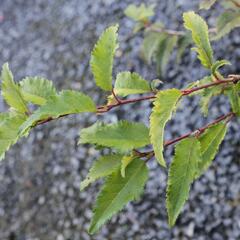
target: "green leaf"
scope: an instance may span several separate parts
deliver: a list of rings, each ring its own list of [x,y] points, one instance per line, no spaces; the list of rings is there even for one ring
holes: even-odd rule
[[[167,190],[167,208],[169,221],[169,225],[172,226],[175,224],[177,218],[180,213],[183,206],[188,197],[191,184],[193,182],[197,169],[198,164],[201,160],[200,142],[196,138],[192,137],[191,138],[185,139],[180,142],[176,145],[175,151],[175,155],[172,162],[170,166],[168,179]]]
[[[199,87],[210,83],[214,80],[212,80],[212,76],[207,76],[199,80],[192,82],[187,85],[186,89],[190,89],[194,87]],[[204,89],[197,91],[190,94],[188,95],[191,96],[198,95],[202,95],[205,89]]]
[[[234,84],[230,89],[226,91],[228,96],[230,100],[231,108],[232,106],[232,111],[238,116],[240,116],[240,102],[239,89],[239,85]]]
[[[81,191],[87,187],[90,184],[100,178],[105,177],[111,174],[118,169],[121,165],[121,160],[123,157],[123,155],[117,154],[109,154],[111,155],[106,155],[101,157],[96,161],[95,161],[88,174],[85,180],[81,183],[80,188]]]
[[[117,76],[114,88],[115,93],[120,96],[126,96],[132,94],[139,94],[144,93],[151,92],[151,89],[148,82],[144,79],[138,74],[137,73],[125,72],[119,72]]]
[[[198,57],[204,67],[210,69],[213,63],[213,52],[210,44],[208,32],[208,27],[205,21],[198,15],[191,11],[183,14],[184,24],[185,28],[191,31],[193,40],[197,46],[193,49],[198,53]]]
[[[115,52],[118,47],[117,39],[117,35],[118,25],[114,26],[112,26],[106,29],[103,33],[99,39],[92,52],[91,57],[90,63],[91,67],[97,86],[98,86],[104,90],[109,91],[112,89],[112,75],[113,63]]]
[[[227,60],[219,60],[217,61],[212,65],[211,70],[212,74],[216,74],[218,69],[223,66],[226,65],[231,65],[231,63]]]
[[[147,33],[144,38],[141,48],[141,53],[144,60],[149,64],[151,64],[153,58],[158,48],[160,42],[164,40],[166,37],[166,35],[165,34],[161,34],[154,32],[147,32]]]
[[[147,6],[143,3],[139,6],[137,6],[133,4],[131,4],[126,8],[124,12],[126,16],[134,20],[135,21],[145,21],[150,17],[154,15],[154,7],[156,6],[152,5],[154,4]]]
[[[10,147],[12,145],[16,143],[19,137],[18,132],[19,134],[19,128],[22,123],[26,120],[26,116],[22,114],[10,113],[1,113],[0,118],[0,160],[4,159],[5,153]]]
[[[217,20],[217,34],[211,38],[214,40],[217,40],[223,37],[223,36],[227,34],[235,28],[240,27],[240,11],[226,11],[219,16]]]
[[[126,170],[126,177],[122,179],[120,171],[115,171],[112,175],[108,177],[97,199],[96,204],[94,209],[94,213],[93,217],[89,231],[92,234],[96,232],[107,220],[111,218],[114,214],[123,209],[124,205],[125,205],[130,201],[138,199],[143,190],[148,177],[148,170],[144,162],[139,159],[136,159],[131,162]]]
[[[136,148],[143,147],[150,144],[149,135],[149,130],[144,124],[140,123],[124,121],[120,121],[113,124],[105,124],[98,122],[91,126],[87,128],[81,130],[79,143],[86,143],[95,144],[107,147],[112,147],[124,152]]]
[[[28,109],[26,103],[23,98],[20,91],[19,86],[19,85],[14,82],[13,75],[9,68],[9,67],[8,63],[5,63],[2,68],[1,76],[2,82],[2,95],[4,99],[8,104],[11,107],[17,111],[23,113],[28,112]]]
[[[209,105],[210,102],[213,97],[218,95],[222,93],[222,86],[218,85],[220,86],[217,86],[212,88],[204,89],[202,93],[201,94],[200,107],[201,105],[201,111],[205,117],[208,115],[208,111]]]
[[[178,39],[177,46],[177,55],[176,59],[177,63],[179,63],[181,59],[181,57],[182,57],[185,50],[192,42],[191,34],[189,32],[187,33],[183,36],[182,36]]]
[[[201,146],[201,150],[202,156],[201,160],[198,164],[198,168],[197,175],[195,176],[199,177],[210,165],[212,161],[215,157],[218,151],[219,147],[225,136],[227,129],[226,123],[221,122],[210,127],[201,135],[200,136],[198,140],[200,141]]]
[[[202,0],[199,6],[199,9],[206,9],[207,10],[211,8],[213,4],[214,5],[215,4],[217,0]]]
[[[158,48],[156,53],[156,57],[157,69],[158,75],[162,76],[165,75],[166,71],[166,67],[169,61],[169,59],[173,50],[176,45],[177,41],[177,36],[169,36],[165,38],[162,38],[160,42],[159,43]]]
[[[132,155],[126,155],[128,156],[123,156],[122,160],[121,161],[121,175],[124,179],[126,175],[126,169],[129,164],[137,157]]]
[[[223,0],[225,1],[220,1],[220,4],[226,9],[238,10],[238,9],[240,5],[240,0],[233,0],[229,1]]]
[[[21,81],[20,84],[20,89],[23,97],[27,102],[31,102],[34,104],[40,105],[44,105],[49,98],[56,95],[56,91],[54,87],[52,82],[46,79],[39,77],[27,77]]]
[[[46,104],[38,108],[27,120],[21,127],[20,129],[21,135],[24,135],[26,131],[35,126],[38,122],[42,120],[53,119],[58,118],[58,117],[70,114],[88,112],[94,112],[96,111],[96,107],[92,99],[88,96],[80,92],[69,90],[62,90],[59,95],[54,96],[49,99]]]
[[[166,165],[163,156],[164,132],[164,128],[168,120],[170,120],[172,116],[172,114],[175,109],[176,105],[180,98],[182,94],[180,90],[176,89],[167,89],[169,90],[159,91],[156,96],[156,100],[154,101],[154,105],[150,118],[150,135],[151,141],[155,155],[156,158],[160,164],[161,165],[165,167]]]

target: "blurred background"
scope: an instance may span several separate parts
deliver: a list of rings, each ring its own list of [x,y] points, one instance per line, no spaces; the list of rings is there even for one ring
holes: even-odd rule
[[[92,162],[100,154],[90,146],[77,146],[79,129],[90,125],[96,120],[96,116],[87,114],[79,116],[72,116],[40,126],[33,130],[27,139],[23,139],[8,152],[4,161],[0,162],[0,240],[87,240],[91,239],[102,240],[106,239],[123,240],[128,239],[141,240],[160,239],[233,240],[240,239],[240,173],[239,169],[240,157],[240,138],[239,123],[236,119],[231,123],[227,136],[216,159],[208,171],[197,181],[193,184],[190,198],[185,207],[174,228],[168,229],[165,202],[166,171],[161,169],[154,161],[149,162],[150,176],[146,189],[140,200],[129,204],[124,210],[104,226],[98,234],[91,236],[86,232],[92,215],[91,209],[99,187],[99,183],[93,185],[83,192],[79,191],[80,182],[85,177]],[[198,1],[184,0],[161,1],[100,0],[26,0],[0,0],[0,65],[8,61],[17,81],[26,76],[38,75],[52,80],[59,90],[69,88],[82,91],[92,96],[97,103],[102,103],[105,96],[95,85],[89,67],[90,53],[98,37],[105,28],[115,23],[120,23],[119,37],[120,45],[114,67],[114,73],[125,70],[136,71],[149,80],[157,78],[155,67],[147,65],[139,56],[139,48],[142,41],[141,33],[128,41],[123,41],[131,34],[133,22],[124,15],[124,9],[131,3],[156,3],[156,15],[153,19],[163,21],[167,27],[173,29],[182,29],[182,12],[189,10],[198,11]],[[187,98],[175,118],[167,127],[166,139],[173,138],[201,126],[214,118],[229,111],[229,104],[224,97],[219,97],[211,103],[210,117],[204,119],[198,108],[198,98]],[[201,79],[206,73],[189,48],[182,58],[180,66],[176,64],[173,53],[164,78],[164,88],[175,87],[180,88],[194,80]],[[225,68],[227,74],[240,72],[240,32],[238,28],[229,35],[213,45],[216,58],[224,58],[232,62],[232,66]],[[141,121],[147,124],[150,111],[150,103],[145,103],[124,106],[98,118],[106,122],[114,122],[120,119]],[[207,19],[210,26],[214,26],[216,17],[222,12],[221,6],[216,5],[209,11],[201,10],[200,14]],[[173,153],[173,147],[166,149],[166,157],[169,162]],[[6,105],[0,100],[0,111],[6,110]]]

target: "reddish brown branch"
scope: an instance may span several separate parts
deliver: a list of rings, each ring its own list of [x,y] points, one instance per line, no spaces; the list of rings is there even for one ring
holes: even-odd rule
[[[118,99],[117,103],[111,104],[104,106],[98,106],[97,109],[97,114],[100,114],[105,113],[109,111],[114,108],[119,107],[119,106],[129,104],[153,99],[157,97],[156,96],[154,93],[154,95],[139,97],[140,98],[126,99],[122,99],[116,98]],[[207,88],[219,85],[221,84],[236,83],[240,80],[240,76],[238,75],[229,75],[229,77],[219,81],[203,85],[199,87],[194,87],[189,89],[185,89],[181,90],[182,94],[182,96],[185,96],[197,91]],[[49,117],[45,119],[41,120],[35,124],[36,125],[34,126],[43,124],[56,119],[64,117],[69,115],[71,114],[65,114],[55,118]]]
[[[206,129],[224,120],[229,121],[233,118],[235,114],[232,112],[229,113],[220,117],[216,119],[212,122],[196,130],[192,131],[177,138],[171,140],[165,141],[164,146],[165,147],[169,146],[170,145],[174,144],[184,139],[194,135],[198,136],[205,132]],[[149,156],[150,158],[154,156],[154,151],[150,151],[148,152],[141,152],[138,154],[144,157],[145,157]]]

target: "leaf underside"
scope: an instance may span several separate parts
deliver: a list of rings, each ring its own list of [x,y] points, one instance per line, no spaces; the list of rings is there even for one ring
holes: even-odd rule
[[[95,181],[100,178],[105,177],[109,175],[120,167],[121,163],[121,159],[123,158],[123,155],[117,154],[109,154],[111,155],[106,155],[101,157],[96,161],[95,161],[90,170],[86,178],[82,183],[81,181],[80,189],[81,191],[86,188],[89,184]]]
[[[163,157],[164,132],[164,128],[168,120],[170,120],[173,112],[175,109],[177,103],[182,94],[180,90],[176,89],[170,89],[168,90],[160,91],[156,96],[156,100],[154,101],[154,105],[150,118],[150,134],[151,142],[153,146],[153,151],[154,149],[156,159],[158,160],[159,164],[165,167],[166,165],[165,161]]]
[[[125,205],[130,201],[134,200],[138,198],[142,192],[148,177],[148,170],[144,161],[139,160],[141,159],[136,159],[131,162],[126,170],[125,178],[121,177],[120,169],[108,177],[103,187],[98,196],[94,209],[94,213],[89,231],[92,234],[98,230],[102,225],[116,213],[121,210],[122,210]]]

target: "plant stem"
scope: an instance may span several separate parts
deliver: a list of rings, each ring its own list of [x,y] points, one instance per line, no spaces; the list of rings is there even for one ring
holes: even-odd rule
[[[123,99],[116,98],[118,99],[117,103],[111,104],[104,106],[99,106],[98,105],[96,114],[102,114],[107,112],[114,108],[119,107],[119,106],[129,104],[153,99],[156,98],[156,94],[153,95],[136,98],[130,99]],[[215,86],[222,84],[234,83],[234,84],[240,81],[240,75],[229,75],[229,77],[219,81],[204,85],[198,87],[194,87],[189,89],[185,89],[181,90],[182,94],[182,96],[185,96],[197,91],[207,88]],[[43,124],[53,120],[55,120],[72,114],[65,114],[55,118],[49,117],[45,119],[39,120],[35,125],[35,126]]]
[[[223,84],[233,83],[237,83],[240,79],[240,75],[229,75],[229,77],[224,79],[225,80],[221,80],[207,84],[198,87],[194,87],[189,89],[185,89],[181,90],[182,94],[182,96],[185,96],[197,91],[207,88]],[[142,101],[149,100],[156,98],[156,94],[154,94],[154,95],[136,98],[132,99],[120,100],[117,103],[108,105],[104,107],[105,106],[101,106],[96,109],[98,109],[97,113],[101,114],[109,111],[112,109],[121,105],[125,105],[127,104],[134,103]]]
[[[198,136],[205,132],[205,130],[214,125],[224,120],[226,120],[226,122],[228,122],[236,115],[232,112],[229,113],[220,117],[216,119],[212,122],[196,130],[192,131],[177,138],[171,140],[165,141],[164,146],[165,147],[167,147],[180,141],[184,139],[194,135]],[[142,157],[148,156],[153,157],[154,155],[154,151],[149,151],[147,152],[139,152],[139,155],[144,156]]]

